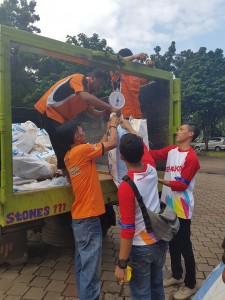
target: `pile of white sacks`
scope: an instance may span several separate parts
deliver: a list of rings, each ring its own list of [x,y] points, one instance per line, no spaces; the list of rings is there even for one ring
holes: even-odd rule
[[[18,123],[12,124],[12,147],[13,167],[14,191],[18,191],[43,188],[47,188],[53,186],[65,185],[67,182],[66,178],[54,178],[58,172],[57,167],[57,160],[48,135],[46,131],[37,127],[32,121],[28,121],[24,123]]]

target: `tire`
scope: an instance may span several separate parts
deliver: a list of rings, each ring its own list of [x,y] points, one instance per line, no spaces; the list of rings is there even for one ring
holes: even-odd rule
[[[215,151],[218,152],[222,151],[221,150],[221,149],[218,145],[216,148],[215,146]]]
[[[198,146],[197,145],[194,149],[196,153],[197,151],[197,153],[201,151],[199,150],[202,149]]]

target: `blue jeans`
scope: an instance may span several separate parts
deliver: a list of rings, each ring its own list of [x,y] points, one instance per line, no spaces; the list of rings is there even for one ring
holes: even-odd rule
[[[99,217],[92,217],[88,218],[80,219],[76,220],[72,220],[72,224],[75,242],[75,272],[76,278],[79,297],[80,300],[95,300],[99,299],[100,291],[101,260],[102,258],[102,233],[100,221]]]
[[[162,240],[154,244],[143,246],[132,246],[130,257],[130,264],[132,268],[132,275],[131,279],[129,283],[131,292],[132,300],[164,300],[165,298],[164,290],[163,285],[163,267],[165,262],[166,256],[166,252],[168,247],[168,243]]]

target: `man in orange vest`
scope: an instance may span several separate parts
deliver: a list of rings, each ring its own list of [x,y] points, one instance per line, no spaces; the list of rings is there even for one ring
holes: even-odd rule
[[[48,133],[54,150],[58,161],[58,168],[65,172],[64,156],[68,149],[60,141],[56,132],[56,128],[68,120],[73,119],[79,114],[84,111],[86,111],[91,115],[97,117],[103,116],[105,113],[118,112],[118,110],[94,96],[92,93],[103,88],[103,86],[106,80],[106,74],[100,70],[95,70],[91,77],[87,77],[82,74],[73,74],[56,82],[40,99],[34,106],[39,111],[42,116],[43,126]],[[95,107],[101,110],[102,111],[95,110]]]
[[[125,104],[121,111],[122,115],[127,119],[131,116],[136,119],[142,118],[142,116],[139,99],[140,93],[140,89],[141,85],[147,84],[149,82],[145,79],[140,78],[133,76],[122,74],[116,74],[111,71],[110,74],[112,79],[113,85],[114,90],[119,89],[125,98]],[[142,63],[149,57],[146,53],[133,54],[131,50],[127,48],[119,50],[118,54],[124,58],[124,60],[137,62]],[[150,60],[148,60],[147,65],[149,66],[153,66],[153,62]]]

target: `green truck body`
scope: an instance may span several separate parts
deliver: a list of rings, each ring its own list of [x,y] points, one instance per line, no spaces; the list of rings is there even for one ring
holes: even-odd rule
[[[180,79],[174,79],[171,73],[131,62],[126,62],[120,57],[102,52],[98,51],[94,51],[77,46],[55,40],[4,26],[0,26],[0,224],[1,228],[0,247],[0,262],[10,261],[10,253],[12,254],[19,249],[17,237],[26,239],[26,229],[33,228],[38,221],[70,212],[73,199],[72,191],[70,186],[58,187],[49,189],[37,190],[15,193],[13,191],[12,160],[12,125],[11,102],[11,81],[10,58],[10,49],[15,46],[19,46],[26,51],[44,56],[52,57],[58,59],[91,66],[107,70],[116,70],[122,73],[128,74],[156,81],[156,87],[144,87],[142,91],[141,103],[144,118],[148,119],[148,128],[150,141],[156,148],[160,148],[174,142],[175,134],[180,123],[181,112],[180,114]],[[109,175],[100,174],[100,180],[105,203],[117,204],[117,189]],[[93,130],[102,134],[104,129],[102,122],[97,122]],[[93,136],[97,138],[98,134]]]

